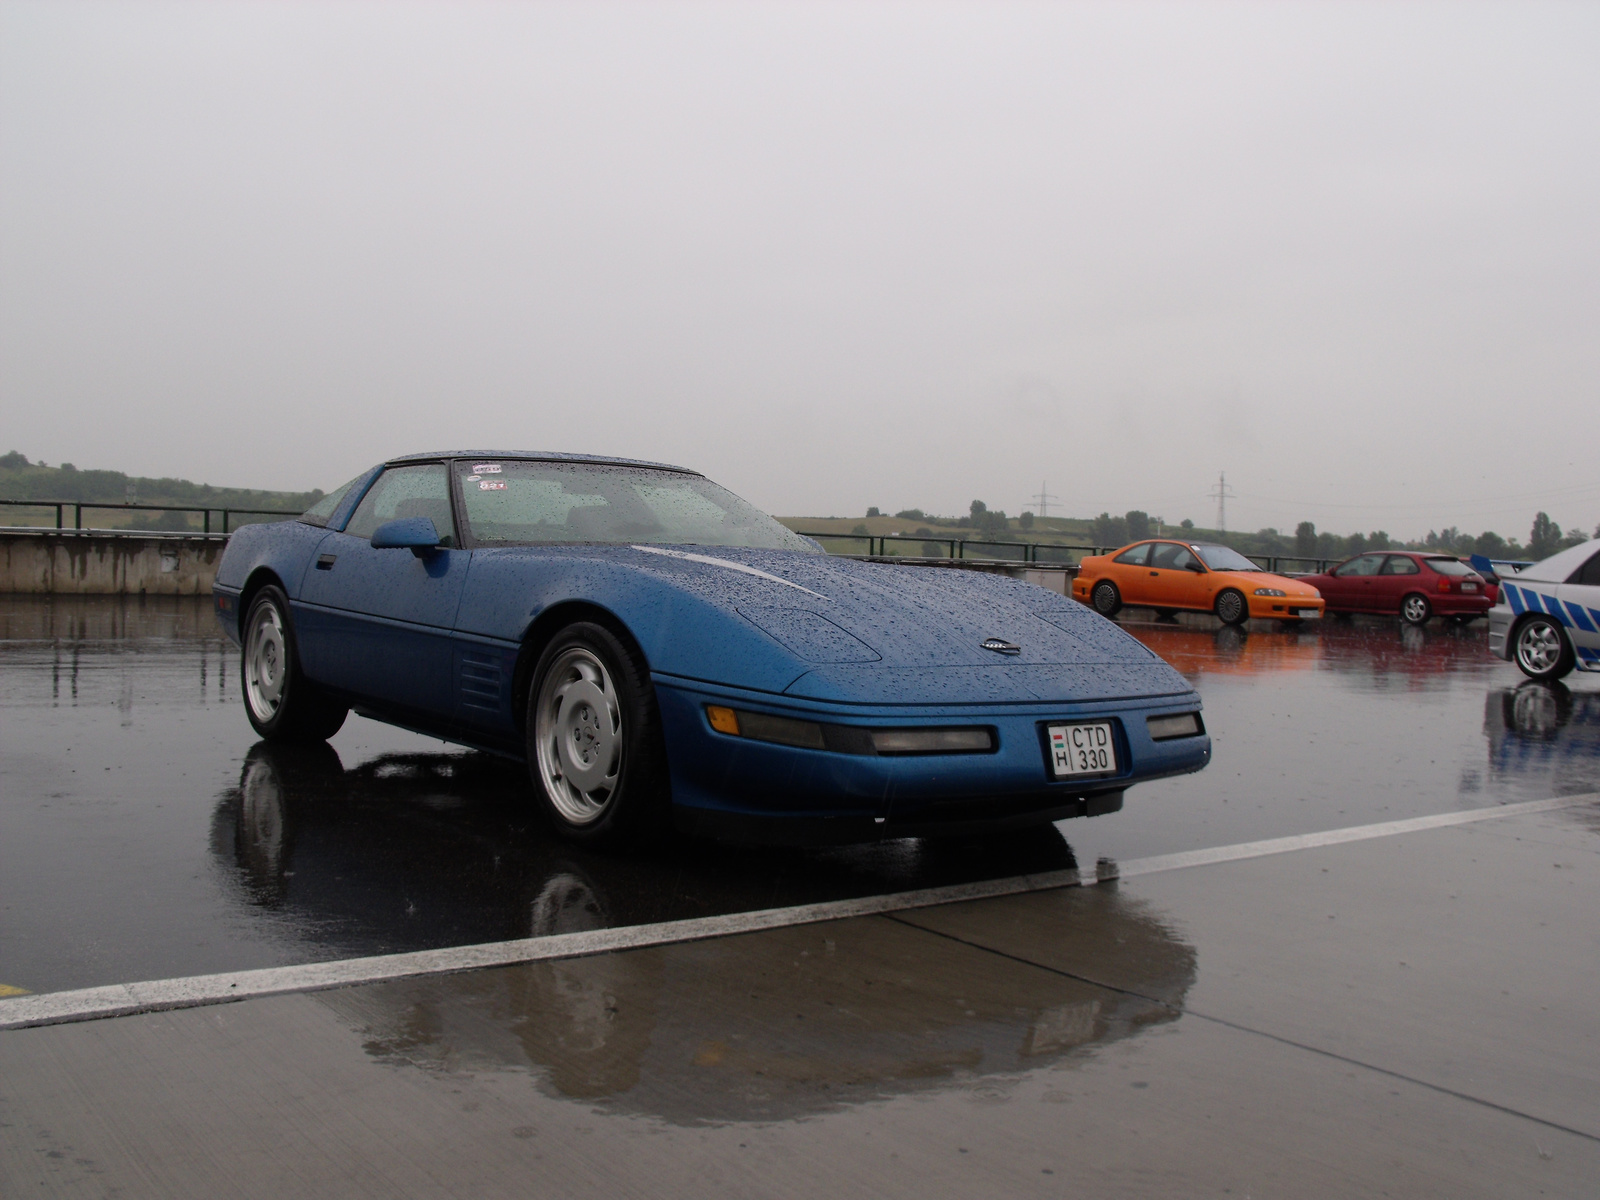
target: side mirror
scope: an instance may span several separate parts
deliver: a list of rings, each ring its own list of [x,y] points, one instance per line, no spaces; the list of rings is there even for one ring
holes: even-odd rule
[[[419,558],[439,548],[441,541],[440,536],[431,518],[423,517],[412,517],[392,520],[379,525],[371,536],[370,543],[374,549],[409,548]]]
[[[1186,569],[1192,572],[1199,573],[1204,573],[1205,567],[1198,561],[1191,560],[1186,565]]]

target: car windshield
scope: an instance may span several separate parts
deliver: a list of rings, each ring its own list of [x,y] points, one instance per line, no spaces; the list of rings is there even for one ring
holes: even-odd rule
[[[1431,570],[1442,575],[1453,576],[1467,576],[1475,573],[1471,568],[1454,558],[1428,558],[1423,561]]]
[[[643,543],[775,549],[822,553],[813,545],[727,490],[699,475],[633,466],[505,459],[458,462],[456,466],[467,529],[478,544],[600,543],[605,544]]]
[[[1261,572],[1263,568],[1229,547],[1217,545],[1204,545],[1198,544],[1192,547],[1209,569],[1219,571],[1240,571]]]

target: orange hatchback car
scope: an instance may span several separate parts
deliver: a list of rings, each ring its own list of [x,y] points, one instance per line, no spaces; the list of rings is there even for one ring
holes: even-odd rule
[[[1253,617],[1292,621],[1322,618],[1325,603],[1315,587],[1267,572],[1237,552],[1225,546],[1154,539],[1134,544],[1109,555],[1085,557],[1073,585],[1073,596],[1109,618],[1125,605],[1152,607],[1164,616],[1180,610],[1212,612],[1226,624],[1240,624]]]

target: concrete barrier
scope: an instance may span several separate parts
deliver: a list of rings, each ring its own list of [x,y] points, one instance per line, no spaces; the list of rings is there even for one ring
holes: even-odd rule
[[[205,595],[211,590],[226,537],[221,535],[140,535],[91,531],[13,530],[0,532],[0,594]]]
[[[227,538],[223,535],[137,534],[99,531],[15,530],[0,531],[0,594],[209,595]],[[1069,596],[1076,567],[973,560],[886,558],[873,561],[1002,574],[1025,580]]]

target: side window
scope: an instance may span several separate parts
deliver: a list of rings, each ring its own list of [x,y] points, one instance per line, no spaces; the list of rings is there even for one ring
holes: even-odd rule
[[[1600,551],[1593,555],[1576,571],[1567,579],[1568,583],[1592,586],[1600,586]]]
[[[423,517],[431,519],[444,547],[454,545],[448,474],[444,463],[392,468],[384,472],[372,486],[359,504],[344,531],[359,538],[370,538],[379,525],[398,518]]]
[[[1184,570],[1197,560],[1188,548],[1179,543],[1156,543],[1149,565],[1159,569]]]
[[[1335,569],[1334,574],[1340,578],[1370,576],[1376,574],[1381,566],[1384,556],[1377,554],[1368,554],[1359,556]]]
[[[1130,549],[1114,559],[1115,563],[1127,565],[1145,565],[1149,559],[1151,548],[1151,543],[1144,543]]]
[[[318,526],[325,526],[348,492],[361,477],[359,476],[324,496],[300,517],[301,522]]]
[[[1390,555],[1379,573],[1385,575],[1415,575],[1420,573],[1420,569],[1414,560],[1408,556],[1398,555]]]

